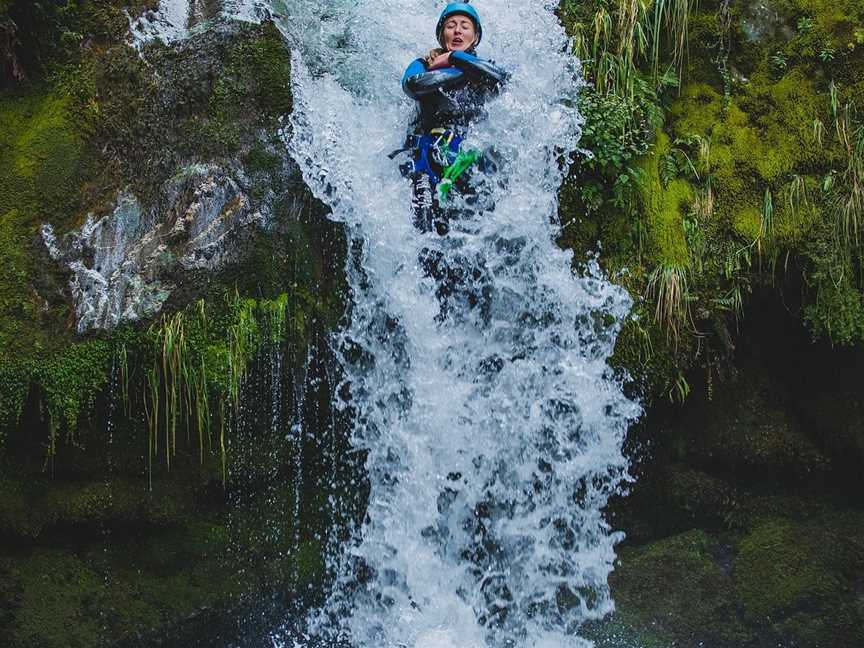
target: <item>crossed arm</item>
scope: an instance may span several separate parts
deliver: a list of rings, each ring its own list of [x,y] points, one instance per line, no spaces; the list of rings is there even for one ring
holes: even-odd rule
[[[507,76],[506,72],[491,62],[460,51],[453,51],[446,55],[446,59],[440,64],[446,64],[446,67],[438,67],[434,64],[428,69],[420,58],[410,64],[403,75],[402,86],[406,94],[415,99],[439,90],[458,86],[462,84],[466,78],[471,82],[494,87],[504,82]]]

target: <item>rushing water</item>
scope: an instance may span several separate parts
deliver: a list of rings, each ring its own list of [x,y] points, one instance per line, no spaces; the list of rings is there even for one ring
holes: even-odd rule
[[[367,515],[353,545],[343,549],[334,593],[324,612],[313,619],[310,634],[339,637],[361,647],[573,646],[580,624],[612,610],[607,584],[617,539],[600,511],[627,471],[620,444],[637,407],[625,399],[605,363],[630,304],[625,292],[602,279],[591,268],[578,278],[571,272],[571,256],[554,245],[557,188],[562,180],[562,160],[578,146],[580,118],[575,108],[579,62],[565,54],[566,39],[550,6],[493,0],[477,3],[487,36],[480,50],[513,72],[507,91],[489,106],[489,118],[470,134],[473,146],[493,147],[506,162],[497,176],[478,180],[486,209],[474,208],[449,236],[419,235],[409,223],[410,186],[385,154],[400,145],[414,108],[402,94],[397,81],[408,60],[433,43],[431,33],[440,5],[414,0],[396,0],[383,12],[379,3],[327,7],[333,22],[319,21],[324,39],[308,55],[315,65],[305,66],[303,47],[294,56],[295,111],[291,118],[290,150],[314,193],[332,208],[332,218],[346,223],[355,242],[347,270],[353,294],[351,321],[339,344],[351,394],[343,404],[354,412],[353,445],[366,451],[371,487]],[[418,258],[429,250],[442,254],[465,276],[443,313],[435,281],[425,275]]]
[[[286,143],[314,194],[331,208],[331,219],[345,223],[350,238],[347,271],[352,297],[350,323],[334,342],[346,377],[337,406],[353,416],[352,446],[365,454],[370,488],[367,515],[351,541],[335,548],[329,560],[336,580],[326,605],[309,617],[306,640],[296,640],[296,646],[348,643],[359,648],[559,648],[588,644],[577,637],[580,626],[613,610],[607,583],[620,535],[609,528],[600,511],[628,474],[621,442],[639,407],[624,397],[606,362],[631,304],[626,292],[605,280],[593,264],[574,275],[571,254],[555,246],[557,193],[569,155],[578,149],[581,119],[576,107],[580,70],[550,3],[476,0],[485,25],[480,52],[512,72],[506,91],[488,105],[488,118],[470,132],[469,145],[496,153],[503,162],[496,175],[472,178],[484,199],[469,207],[447,237],[419,233],[411,226],[409,184],[386,154],[401,146],[414,107],[398,84],[406,63],[434,45],[433,28],[443,3],[416,0],[311,2],[273,0],[268,7],[294,49],[292,78],[296,108],[285,128]],[[431,252],[442,256],[462,278],[447,298],[417,259]]]

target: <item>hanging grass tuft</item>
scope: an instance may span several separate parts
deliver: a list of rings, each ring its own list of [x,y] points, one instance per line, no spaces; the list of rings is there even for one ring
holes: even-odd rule
[[[677,341],[683,329],[688,326],[692,328],[689,307],[689,297],[687,277],[687,269],[682,266],[660,264],[654,269],[649,278],[646,290],[646,296],[655,303],[654,320],[664,329],[669,340]]]

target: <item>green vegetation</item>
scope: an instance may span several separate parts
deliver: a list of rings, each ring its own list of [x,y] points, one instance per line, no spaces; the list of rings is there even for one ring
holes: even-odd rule
[[[583,143],[593,157],[577,160],[561,192],[562,243],[581,253],[601,242],[606,270],[638,297],[635,315],[639,323],[626,326],[615,355],[648,398],[686,393],[682,378],[697,368],[722,373],[733,326],[737,328],[753,285],[804,284],[801,314],[815,335],[843,345],[864,342],[864,289],[861,230],[864,211],[864,129],[859,111],[863,100],[864,12],[858,4],[794,0],[772,2],[771,13],[759,17],[727,3],[591,1],[583,4],[565,0],[560,3],[561,17],[583,62],[587,86],[582,93]]]
[[[5,354],[12,356],[27,352],[34,347],[51,345],[53,334],[62,328],[67,314],[66,307],[55,299],[50,302],[37,292],[35,285],[38,281],[50,285],[51,277],[39,278],[38,225],[47,221],[62,228],[73,221],[78,210],[79,187],[91,171],[93,163],[70,116],[70,99],[60,92],[41,90],[24,96],[0,96],[0,120],[4,125],[0,135],[0,256],[4,260],[0,267],[0,346]]]
[[[1,0],[0,8],[0,90],[16,84],[36,81],[50,74],[66,61],[76,61],[85,49],[103,46],[107,42],[121,39],[129,25],[126,11],[136,14],[157,4],[155,0],[42,0],[38,3],[27,0]]]
[[[743,606],[745,619],[754,624],[770,624],[777,635],[796,636],[802,645],[816,645],[821,642],[834,643],[864,641],[864,627],[860,613],[855,604],[855,575],[864,565],[864,551],[856,530],[863,521],[860,515],[829,513],[814,516],[806,522],[780,518],[760,519],[742,539],[734,565],[737,594]]]
[[[16,0],[0,4],[0,25],[12,25],[19,38],[32,37],[32,46],[14,45],[21,76],[4,78],[0,106],[0,257],[0,447],[8,430],[14,427],[31,392],[38,397],[51,431],[44,445],[52,462],[60,444],[81,444],[75,430],[106,384],[111,363],[122,357],[127,408],[148,406],[152,460],[161,455],[168,462],[176,448],[177,426],[193,424],[201,456],[228,414],[221,403],[236,403],[245,368],[265,337],[301,343],[313,318],[334,322],[340,306],[317,294],[321,272],[310,246],[309,197],[298,198],[276,155],[278,118],[291,110],[290,54],[274,25],[238,26],[236,37],[202,38],[194,51],[180,52],[154,43],[146,61],[123,42],[128,23],[124,10],[136,13],[148,2],[44,2],[34,7]],[[285,227],[252,244],[251,253],[239,266],[227,269],[208,293],[207,304],[187,308],[152,324],[148,331],[122,332],[82,341],[75,333],[66,278],[49,260],[38,232],[41,223],[51,223],[59,235],[80,224],[87,212],[99,215],[111,209],[118,187],[129,186],[145,204],[157,200],[162,183],[174,174],[179,163],[200,159],[230,162],[238,159],[248,166],[249,191],[254,200],[277,194],[274,210]],[[131,403],[145,387],[128,380],[149,382],[148,398]],[[256,300],[242,300],[240,294],[256,295]],[[150,367],[144,377],[136,363]]]
[[[610,579],[619,609],[611,618],[588,629],[601,646],[650,646],[699,645],[750,647],[790,643],[799,646],[856,645],[864,638],[864,622],[855,591],[855,574],[864,559],[864,550],[855,527],[863,522],[859,513],[844,511],[825,511],[824,503],[814,503],[814,508],[803,512],[786,500],[769,506],[775,512],[761,515],[742,533],[708,534],[700,530],[688,531],[634,548],[625,548],[620,555],[622,565]],[[603,641],[610,634],[618,641]]]
[[[736,619],[736,602],[732,584],[724,575],[713,555],[716,551],[713,540],[702,531],[694,530],[641,547],[621,551],[621,559],[625,567],[614,574],[611,582],[622,610],[626,610],[625,619],[630,625],[651,630],[651,634],[659,634],[667,640],[666,645],[674,645],[674,639],[695,645],[710,640],[727,643],[742,639],[743,629]],[[675,583],[675,587],[668,587],[667,583]]]
[[[148,47],[146,63],[134,49],[122,43],[111,45],[102,56],[85,59],[76,71],[77,104],[82,112],[92,114],[93,142],[108,152],[111,163],[108,170],[118,176],[115,185],[130,184],[142,198],[152,199],[157,195],[159,184],[175,172],[181,162],[192,160],[222,161],[240,158],[251,163],[250,170],[263,172],[280,183],[277,160],[272,157],[272,147],[277,141],[278,118],[291,111],[290,53],[276,27],[269,23],[259,26],[237,26],[238,38],[210,38],[206,35],[181,51],[154,43]],[[158,78],[154,69],[161,70]]]
[[[853,1],[781,0],[762,6],[725,2],[560,1],[560,16],[583,63],[587,87],[582,91],[583,145],[593,157],[576,159],[560,194],[561,244],[586,255],[599,243],[606,272],[634,295],[634,312],[619,335],[612,364],[654,410],[653,428],[633,431],[636,460],[637,483],[629,497],[613,504],[611,515],[629,534],[610,584],[619,611],[586,631],[601,647],[700,645],[758,648],[769,645],[824,646],[861,644],[864,619],[856,574],[861,560],[860,515],[828,494],[807,501],[800,492],[824,492],[828,482],[858,501],[862,438],[857,386],[843,399],[825,389],[815,414],[806,413],[807,390],[787,393],[757,365],[742,357],[737,331],[745,316],[751,337],[764,315],[747,308],[751,293],[782,295],[783,305],[807,325],[814,336],[857,353],[864,342],[864,253],[862,246],[864,130],[864,6]],[[687,401],[666,409],[664,401]]]
[[[213,431],[217,430],[218,438],[215,443],[221,459],[223,481],[226,473],[226,416],[236,416],[240,406],[240,392],[250,363],[262,347],[274,346],[305,347],[307,333],[305,322],[314,315],[313,306],[301,296],[284,293],[272,300],[241,299],[236,293],[221,302],[209,303],[201,300],[171,315],[164,315],[147,330],[151,359],[135,357],[133,363],[147,367],[143,404],[148,422],[148,471],[152,476],[152,463],[161,455],[169,468],[177,450],[177,427],[192,431],[197,440],[200,462],[204,462],[204,453],[214,448]]]
[[[297,178],[284,169],[278,118],[291,110],[290,53],[273,24],[240,24],[200,35],[181,49],[152,44],[143,58],[124,43],[128,18],[155,1],[0,0],[0,383],[0,637],[12,648],[145,644],[176,640],[177,628],[232,626],[248,605],[258,618],[272,606],[275,625],[298,592],[323,578],[323,494],[302,492],[285,474],[295,446],[283,437],[233,438],[241,389],[255,358],[278,347],[288,365],[302,357],[315,330],[335,324],[342,312],[340,289],[329,276],[330,252],[343,241],[315,215],[316,204]],[[244,241],[248,254],[238,263],[208,277],[185,277],[156,320],[82,336],[76,334],[66,275],[47,257],[38,226],[49,222],[60,236],[82,224],[86,216],[110,213],[119,188],[131,190],[146,209],[164,199],[163,186],[180,168],[198,162],[219,164],[231,174],[242,167],[243,189],[253,202],[265,200],[276,216],[273,231]],[[300,502],[302,521],[289,513]]]
[[[244,134],[242,128],[248,130],[272,125],[272,118],[290,113],[293,103],[290,84],[290,55],[275,25],[268,24],[258,39],[240,41],[229,51],[225,66],[215,85],[209,102],[207,118],[201,126],[202,134],[220,153],[237,151]],[[266,158],[256,151],[253,162],[268,164]]]
[[[58,451],[58,442],[74,446],[83,443],[75,438],[81,416],[90,415],[97,395],[106,387],[112,362],[118,362],[122,369],[121,391],[125,410],[131,416],[134,407],[143,407],[147,415],[149,434],[149,465],[161,455],[168,467],[177,449],[177,428],[194,431],[202,463],[205,452],[214,448],[213,432],[218,432],[217,444],[225,470],[225,408],[237,411],[240,389],[249,364],[262,346],[275,345],[304,348],[308,334],[307,323],[319,317],[325,320],[331,316],[301,289],[272,299],[241,299],[236,293],[206,301],[200,300],[171,315],[164,315],[144,331],[123,330],[94,339],[69,345],[58,351],[37,353],[0,362],[1,397],[0,402],[0,443],[8,430],[16,426],[32,385],[36,388],[44,407],[50,432],[46,440],[47,458],[52,462]],[[139,373],[132,377],[129,367],[147,367],[143,380]]]

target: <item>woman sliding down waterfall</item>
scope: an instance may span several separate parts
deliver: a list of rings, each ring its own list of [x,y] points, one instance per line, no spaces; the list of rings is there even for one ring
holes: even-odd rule
[[[464,174],[472,164],[486,162],[476,149],[462,149],[462,144],[468,125],[484,115],[483,106],[488,96],[498,93],[506,73],[491,62],[479,58],[473,54],[482,37],[482,27],[479,13],[468,3],[451,3],[443,10],[436,27],[436,36],[441,47],[431,50],[425,58],[419,58],[412,62],[403,75],[402,86],[406,94],[417,101],[419,108],[413,134],[409,135],[405,148],[414,154],[409,166],[414,192],[413,206],[415,226],[423,232],[435,230],[442,235],[449,230],[445,202],[454,182],[463,192],[467,189]]]
[[[402,76],[402,89],[417,102],[418,110],[404,148],[395,153],[409,151],[413,159],[401,168],[411,177],[413,190],[413,224],[422,232],[436,232],[442,236],[448,233],[451,219],[475,214],[482,203],[478,198],[490,198],[468,182],[468,170],[474,165],[483,173],[494,171],[491,150],[484,155],[475,149],[462,146],[468,127],[485,115],[484,105],[488,97],[498,94],[507,74],[492,62],[476,57],[475,49],[482,39],[482,24],[478,11],[468,3],[450,3],[441,13],[435,31],[440,47],[413,61]],[[491,303],[490,286],[482,257],[468,258],[461,254],[449,258],[443,251],[425,248],[420,253],[420,262],[426,273],[437,281],[436,293],[441,304],[440,320],[455,310],[452,305],[455,295],[464,295],[463,303],[470,308],[479,306],[481,320],[488,325]],[[454,187],[463,199],[465,207],[459,211],[449,198]]]
[[[344,327],[333,342],[345,375],[335,405],[352,417],[351,443],[365,463],[354,490],[366,496],[365,513],[349,533],[334,534],[327,564],[334,579],[325,604],[311,615],[304,635],[276,645],[369,648],[582,648],[591,644],[578,636],[585,623],[614,609],[607,581],[621,536],[610,528],[601,510],[627,477],[627,461],[620,451],[626,430],[640,408],[626,397],[607,362],[631,303],[625,290],[606,281],[593,261],[574,274],[572,253],[556,246],[558,194],[570,157],[578,152],[580,68],[555,13],[556,1],[481,0],[443,7],[427,0],[330,0],[327,4],[297,0],[295,15],[281,25],[297,46],[292,59],[293,110],[286,133],[289,150],[315,196],[329,206],[331,219],[344,223],[349,240],[346,270],[352,304]],[[403,76],[405,60],[435,25],[440,50],[412,63]],[[386,153],[402,145],[408,129],[411,155],[407,179]],[[482,35],[484,53],[498,65],[475,54]],[[317,30],[291,31],[313,23]]]

